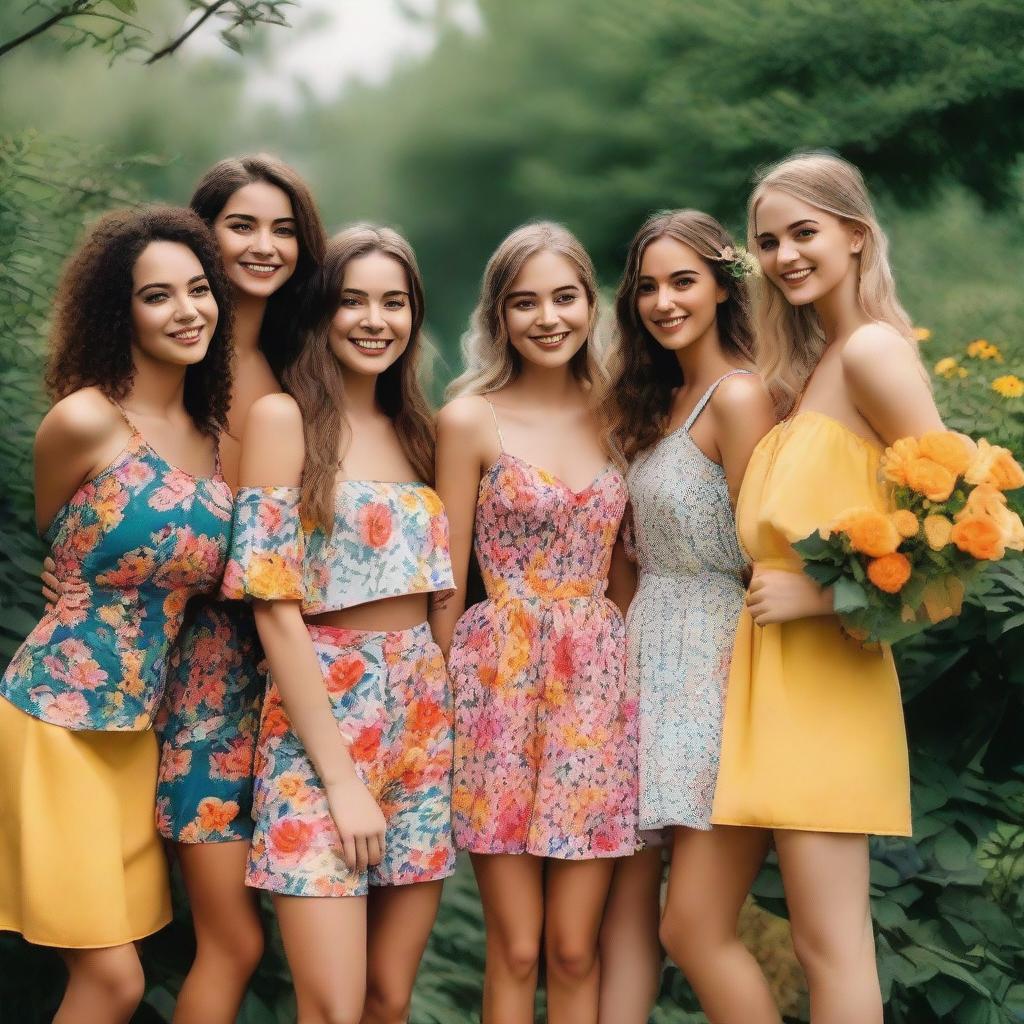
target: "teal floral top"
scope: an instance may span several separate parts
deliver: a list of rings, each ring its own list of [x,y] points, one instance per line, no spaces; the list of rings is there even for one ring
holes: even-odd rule
[[[265,600],[300,600],[304,615],[314,615],[388,597],[453,590],[447,517],[441,500],[430,486],[416,482],[345,480],[336,485],[334,526],[330,536],[321,527],[300,521],[300,487],[243,487],[237,491],[231,551],[222,589],[223,596],[233,599],[247,597]]]
[[[213,478],[197,478],[171,466],[135,431],[126,446],[106,469],[82,485],[57,514],[45,534],[63,590],[59,601],[46,613],[16,653],[0,682],[0,694],[29,715],[74,730],[137,731],[148,729],[163,694],[168,654],[181,627],[186,601],[195,594],[215,589],[221,577],[229,541],[231,494],[218,469]]]

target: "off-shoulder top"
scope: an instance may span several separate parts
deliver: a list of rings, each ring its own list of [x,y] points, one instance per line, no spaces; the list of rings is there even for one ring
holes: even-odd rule
[[[450,558],[448,521],[442,501],[430,486],[417,482],[342,480],[336,484],[333,530],[329,535],[321,526],[301,521],[299,486],[241,487],[235,501],[231,549],[221,594],[230,599],[300,600],[303,615],[315,615],[389,597],[452,590],[454,586]]]

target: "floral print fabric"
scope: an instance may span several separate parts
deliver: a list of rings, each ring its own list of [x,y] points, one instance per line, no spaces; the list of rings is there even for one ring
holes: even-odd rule
[[[69,729],[132,731],[149,729],[164,689],[168,654],[177,636],[189,597],[216,588],[224,566],[231,516],[231,493],[221,476],[199,479],[169,465],[135,431],[125,448],[104,471],[82,485],[56,515],[45,535],[63,588],[59,601],[45,614],[16,653],[0,683],[0,693],[27,714]]]
[[[448,523],[442,502],[432,488],[422,483],[345,480],[336,484],[334,529],[329,537],[321,527],[300,521],[300,487],[240,488],[236,499],[232,550],[221,593],[228,598],[243,598],[301,600],[303,615],[314,615],[388,597],[452,589]]]
[[[624,665],[624,624],[618,609],[604,597],[613,548],[626,505],[626,488],[620,472],[609,466],[584,490],[576,492],[550,474],[503,452],[481,483],[476,513],[475,548],[489,598],[467,610],[456,627],[449,660],[455,697],[456,732],[453,825],[458,846],[479,853],[525,853],[569,860],[631,854],[637,845],[636,700],[628,688]]]
[[[253,761],[262,700],[266,685],[266,666],[250,606],[242,603],[210,600],[189,611],[196,617],[183,629],[172,655],[166,696],[156,723],[162,739],[157,803],[157,825],[163,837],[186,844],[250,839],[252,831],[251,807]]]
[[[446,878],[454,870],[451,818],[452,729],[449,686],[443,658],[426,623],[403,631],[377,632],[308,625],[334,715],[359,774],[383,812],[387,823],[384,860],[361,874],[346,868],[339,838],[321,782],[291,725],[276,686],[271,682],[264,705],[256,761],[255,826],[246,879],[247,885],[289,895],[336,897],[367,894],[367,885],[400,885]]]

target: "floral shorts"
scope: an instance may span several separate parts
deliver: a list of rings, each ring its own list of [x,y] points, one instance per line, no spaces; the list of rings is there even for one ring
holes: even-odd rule
[[[239,602],[208,601],[198,605],[194,618],[182,632],[170,658],[167,690],[156,724],[162,742],[157,797],[157,827],[164,838],[183,843],[207,843],[250,839],[252,832],[251,807],[255,745],[261,704],[266,686],[266,666],[250,606]]]
[[[288,719],[276,686],[271,682],[264,705],[256,758],[255,825],[246,878],[247,885],[288,895],[341,897],[367,894],[367,885],[401,885],[441,879],[453,873],[455,856],[451,832],[452,716],[450,690],[443,658],[426,623],[405,630],[381,632],[308,625],[333,711],[358,773],[383,811],[387,823],[384,858],[366,872],[351,871],[344,863],[340,837],[330,813],[324,789]]]

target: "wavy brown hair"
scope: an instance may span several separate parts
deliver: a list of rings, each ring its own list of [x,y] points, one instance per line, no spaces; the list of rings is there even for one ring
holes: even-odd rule
[[[637,297],[642,259],[648,245],[662,237],[671,237],[693,249],[711,271],[717,284],[726,290],[727,298],[718,305],[716,314],[720,345],[725,353],[754,362],[754,339],[747,286],[724,267],[723,252],[735,245],[730,235],[714,217],[693,209],[657,212],[644,223],[630,243],[624,272],[615,297],[616,337],[612,360],[610,402],[606,407],[612,450],[628,462],[662,436],[671,411],[674,390],[683,383],[683,373],[675,355],[658,344],[643,323],[637,309]]]
[[[302,311],[305,304],[305,292],[325,252],[326,236],[315,201],[308,186],[297,172],[276,157],[265,153],[221,160],[205,173],[195,188],[190,205],[211,227],[232,195],[245,185],[262,181],[280,188],[289,198],[295,219],[299,245],[298,262],[292,276],[268,299],[260,331],[259,346],[279,381],[287,365],[298,355]]]
[[[347,426],[345,414],[345,391],[341,366],[330,347],[330,327],[340,302],[347,264],[352,260],[376,252],[392,258],[404,268],[408,281],[412,319],[409,342],[400,357],[379,375],[376,386],[377,403],[392,420],[402,448],[420,480],[433,483],[435,432],[431,411],[420,382],[418,373],[422,342],[421,331],[424,319],[424,290],[416,259],[410,244],[394,230],[370,224],[356,224],[329,240],[323,262],[313,279],[309,294],[311,321],[298,357],[285,371],[283,384],[298,404],[302,416],[305,447],[301,502],[303,515],[330,533],[334,522],[334,495],[339,456]]]
[[[198,257],[220,314],[205,358],[185,370],[184,407],[199,429],[213,436],[225,429],[230,398],[232,349],[229,341],[232,323],[232,293],[222,265],[218,246],[208,226],[190,209],[165,206],[144,206],[117,210],[100,217],[67,263],[57,290],[45,384],[54,402],[86,386],[97,386],[109,399],[120,403],[131,390],[135,370],[132,355],[134,329],[131,309],[134,266],[143,250],[152,242],[169,240],[186,246]]]

